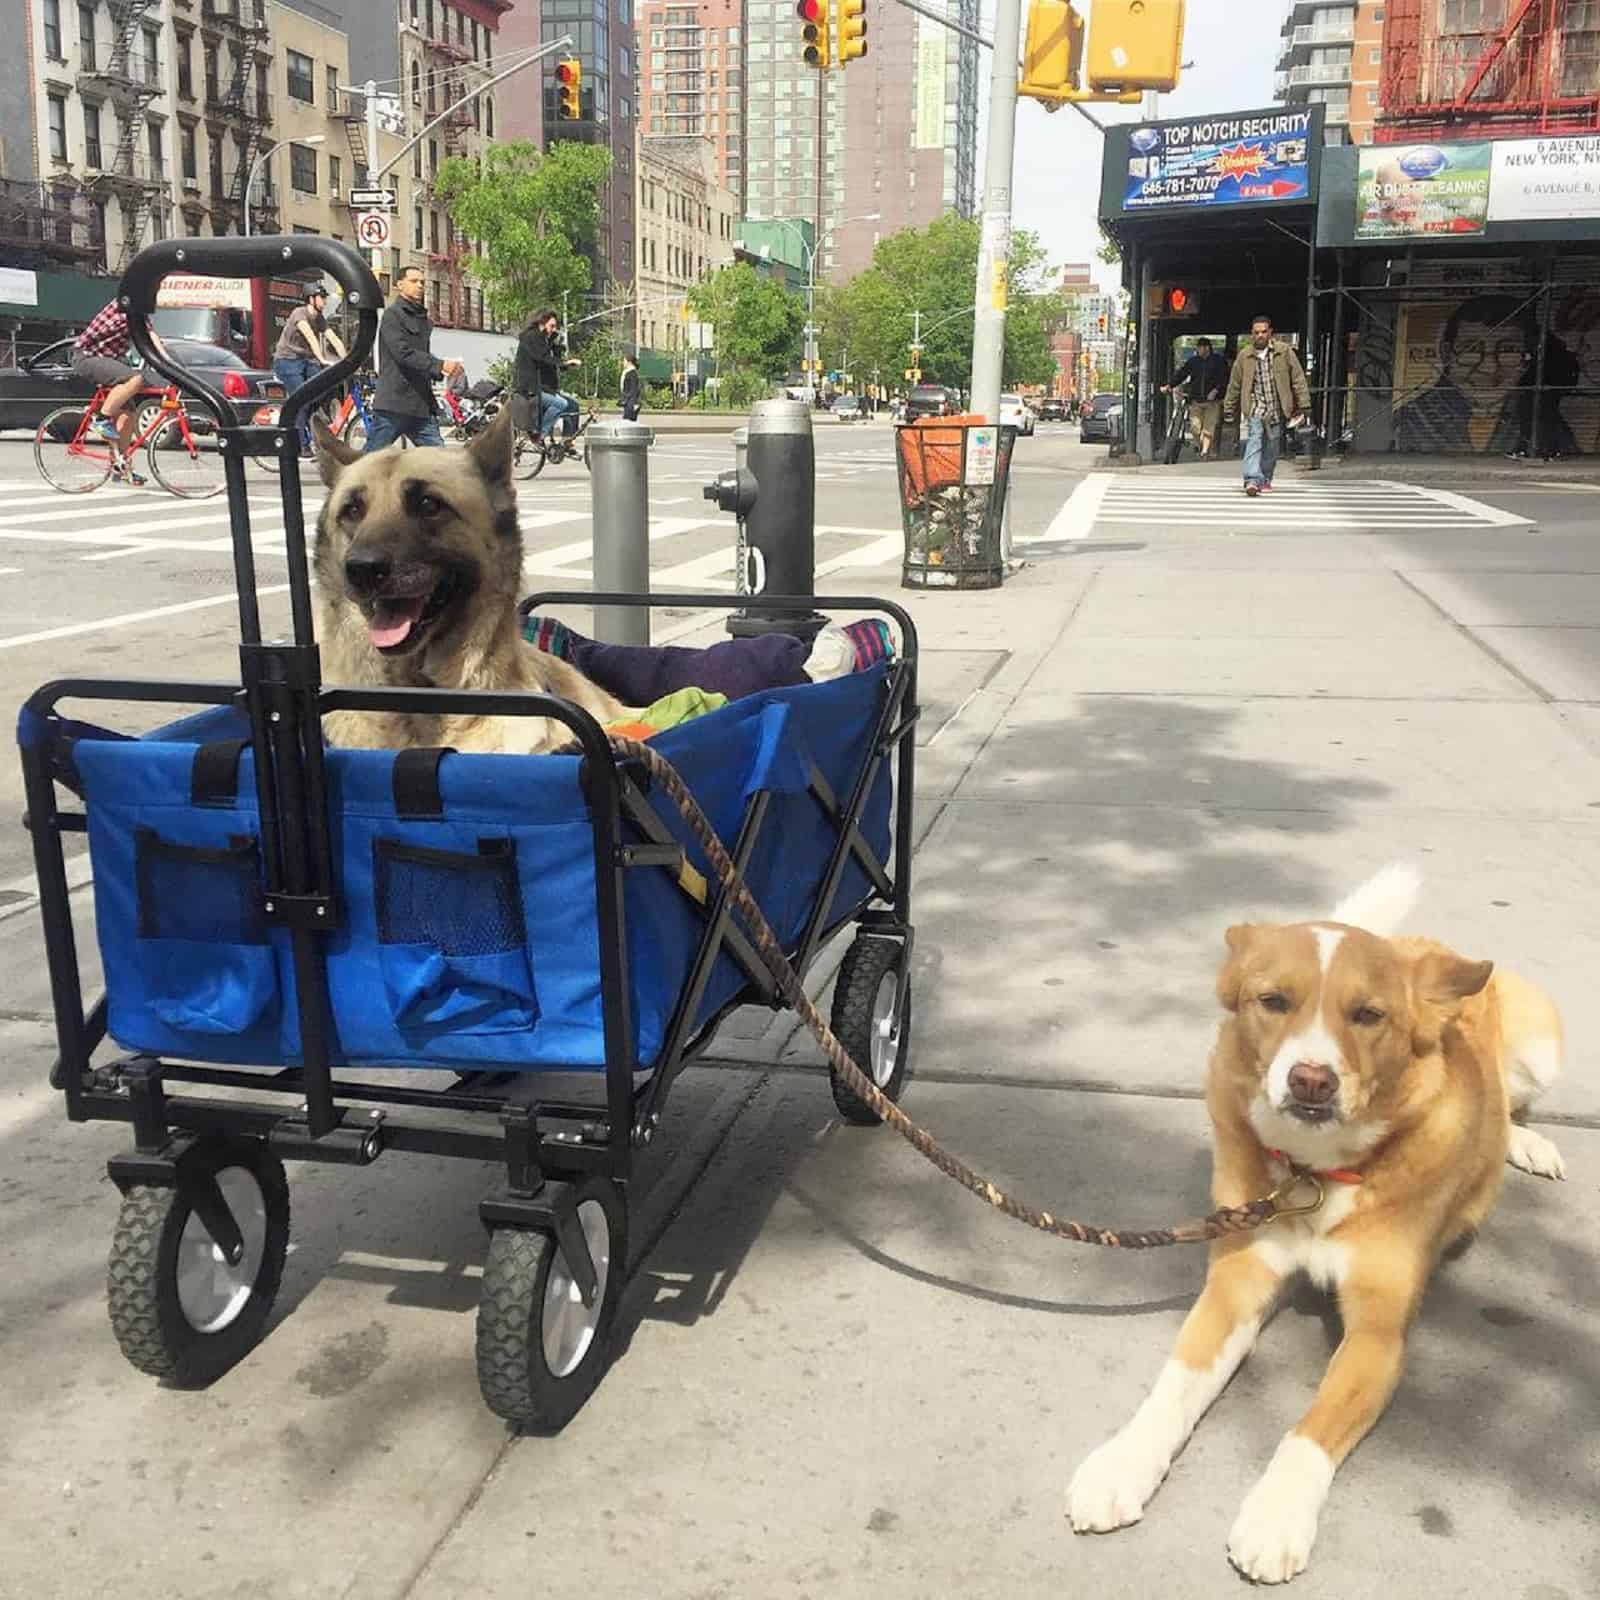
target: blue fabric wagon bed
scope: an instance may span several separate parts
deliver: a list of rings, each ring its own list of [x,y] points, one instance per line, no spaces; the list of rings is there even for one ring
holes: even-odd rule
[[[326,761],[344,926],[326,945],[336,1065],[596,1069],[605,1067],[593,836],[575,754],[517,757],[446,754],[437,765],[439,816],[415,817],[397,810],[395,752],[330,750]],[[260,829],[245,719],[225,709],[203,713],[137,739],[79,738],[74,754],[88,809],[98,931],[107,985],[109,1035],[126,1049],[230,1065],[296,1064],[301,1058],[287,933],[262,917]],[[811,787],[814,767],[837,794],[848,794],[868,759],[881,714],[886,667],[837,680],[758,694],[659,735],[652,743],[681,772],[722,838],[733,840],[750,796],[765,789],[771,806],[746,877],[775,932],[792,949],[812,911],[838,830]],[[704,916],[673,874],[659,869],[626,875],[625,912],[634,1058],[641,1068],[654,1063],[701,937]],[[888,853],[892,779],[880,765],[861,816],[861,835],[879,861]],[[748,980],[726,952],[719,956],[692,1024],[696,1029],[737,996]],[[868,877],[852,857],[824,921],[831,928],[856,914],[872,891]],[[703,875],[711,871],[672,806],[654,795],[651,806]]]

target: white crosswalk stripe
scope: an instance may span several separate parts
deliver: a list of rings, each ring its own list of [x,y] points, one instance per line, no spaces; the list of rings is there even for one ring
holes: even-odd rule
[[[1251,500],[1237,479],[1176,474],[1096,472],[1089,475],[1065,503],[1038,544],[1064,543],[1084,538],[1099,527],[1125,525],[1166,528],[1174,532],[1292,532],[1325,533],[1381,531],[1419,532],[1530,526],[1530,520],[1452,491],[1379,479],[1340,481],[1280,480],[1271,493]]]

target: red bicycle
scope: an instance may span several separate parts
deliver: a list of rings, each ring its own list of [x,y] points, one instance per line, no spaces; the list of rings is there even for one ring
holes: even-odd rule
[[[44,480],[61,493],[89,493],[109,479],[119,458],[127,465],[141,446],[146,449],[150,476],[167,491],[183,498],[209,498],[224,491],[225,477],[217,430],[212,422],[193,423],[175,385],[160,391],[160,401],[142,430],[137,431],[124,452],[92,427],[109,388],[100,386],[86,406],[64,405],[47,414],[38,427],[34,442],[35,461]]]

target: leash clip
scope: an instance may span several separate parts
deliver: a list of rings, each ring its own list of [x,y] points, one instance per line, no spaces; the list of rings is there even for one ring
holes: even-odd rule
[[[1274,1209],[1274,1217],[1292,1217],[1312,1214],[1320,1209],[1326,1197],[1325,1185],[1315,1173],[1308,1170],[1291,1168],[1289,1176],[1272,1191],[1267,1198]],[[1307,1203],[1290,1205],[1283,1202],[1302,1184],[1309,1184],[1314,1191],[1314,1197]]]

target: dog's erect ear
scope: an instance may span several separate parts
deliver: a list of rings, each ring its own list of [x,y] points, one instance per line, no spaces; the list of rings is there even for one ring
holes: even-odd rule
[[[486,483],[495,486],[509,484],[512,464],[512,406],[503,405],[494,422],[467,447],[466,453]]]
[[[1227,1011],[1237,1011],[1246,958],[1254,945],[1257,933],[1256,924],[1240,924],[1229,928],[1224,936],[1229,953],[1218,974],[1216,989],[1219,1002]]]
[[[1446,952],[1431,952],[1419,958],[1413,972],[1414,987],[1419,1000],[1449,1010],[1463,1000],[1480,992],[1488,982],[1494,968],[1491,961],[1470,961]]]
[[[322,416],[314,415],[312,421],[312,429],[315,442],[319,475],[326,487],[333,488],[344,468],[360,459],[360,453],[336,438]]]

